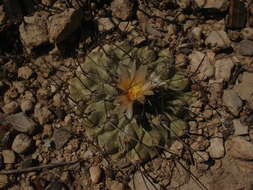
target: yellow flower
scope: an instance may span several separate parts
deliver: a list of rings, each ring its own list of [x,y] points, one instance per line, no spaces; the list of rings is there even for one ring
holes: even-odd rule
[[[126,69],[122,69],[119,77],[119,81],[117,85],[117,87],[123,92],[117,97],[117,101],[120,105],[121,111],[122,111],[126,112],[127,118],[131,118],[133,114],[133,104],[136,100],[144,104],[145,100],[145,96],[154,94],[152,90],[153,88],[158,86],[159,82],[159,81],[158,77],[154,77],[154,74],[151,74],[150,79],[151,80],[147,80],[146,76],[147,74],[147,67],[145,66],[140,66],[137,71],[136,69],[136,65],[134,63],[133,66],[130,72]]]

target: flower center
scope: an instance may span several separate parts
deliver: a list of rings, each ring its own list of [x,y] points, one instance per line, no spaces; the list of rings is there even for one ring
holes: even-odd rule
[[[130,100],[134,100],[138,98],[140,95],[141,97],[142,91],[143,93],[142,85],[136,85],[132,87],[128,90],[128,94],[127,95]]]

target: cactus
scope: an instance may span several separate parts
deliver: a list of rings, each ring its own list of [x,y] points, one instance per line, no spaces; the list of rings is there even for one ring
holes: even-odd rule
[[[186,114],[186,107],[192,97],[191,93],[188,89],[189,81],[185,76],[182,70],[177,70],[173,64],[173,59],[167,49],[157,52],[146,46],[139,48],[130,46],[127,42],[123,41],[110,45],[106,45],[96,48],[88,54],[84,62],[77,68],[76,75],[69,83],[70,94],[71,98],[77,102],[82,101],[84,106],[78,106],[78,112],[82,114],[83,118],[83,126],[87,135],[97,141],[98,145],[114,160],[125,158],[133,162],[149,160],[158,154],[160,148],[168,144],[176,137],[184,135],[187,125],[185,120]]]

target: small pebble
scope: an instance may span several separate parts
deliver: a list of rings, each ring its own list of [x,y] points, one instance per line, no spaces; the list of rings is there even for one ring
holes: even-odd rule
[[[15,113],[18,109],[19,107],[18,103],[16,101],[12,101],[9,103],[5,104],[2,108],[3,112],[7,114]]]
[[[5,165],[6,164],[11,164],[15,163],[15,158],[16,160],[15,153],[11,150],[3,150],[2,153]]]
[[[24,66],[18,69],[18,77],[25,79],[29,79],[33,73],[32,68],[31,70],[28,66]]]
[[[102,169],[100,167],[96,166],[91,166],[93,167],[90,167],[89,171],[92,183],[95,184],[99,183],[102,177]]]

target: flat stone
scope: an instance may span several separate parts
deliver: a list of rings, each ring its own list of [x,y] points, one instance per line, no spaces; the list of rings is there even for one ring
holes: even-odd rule
[[[253,41],[249,40],[242,40],[239,44],[239,53],[244,56],[253,56]]]
[[[126,20],[132,17],[133,13],[133,8],[134,6],[133,1],[127,0],[113,0],[111,4],[112,15],[115,17],[122,19],[122,20]]]
[[[228,154],[235,158],[245,160],[253,160],[253,143],[246,140],[242,137],[238,136],[237,137],[233,137],[226,143],[226,147]]]
[[[190,71],[194,73],[198,76],[199,79],[204,80],[213,76],[214,74],[214,65],[213,67],[214,58],[215,54],[211,51],[209,51],[205,54],[199,51],[193,51],[192,54],[189,55],[190,63]]]
[[[70,9],[66,9],[64,12],[57,14],[54,15],[50,17],[49,16],[48,27],[50,42],[54,43],[54,42],[58,43],[64,40],[76,30],[80,25],[83,15],[81,11],[73,8],[68,8]]]
[[[15,153],[11,150],[4,150],[2,151],[3,159],[5,164],[11,164],[15,163],[15,159],[16,159]]]
[[[237,116],[239,113],[242,107],[242,101],[236,91],[234,90],[226,89],[228,90],[224,90],[223,97],[222,97],[224,105],[227,106],[227,107],[233,114]]]
[[[134,190],[155,190],[160,189],[160,185],[159,184],[151,183],[149,179],[144,175],[142,175],[142,173],[138,171],[139,172],[136,172],[132,178],[132,179],[129,183],[129,187]]]
[[[111,185],[110,190],[126,190],[126,189],[125,185],[119,182],[115,181],[113,181]]]
[[[234,135],[236,136],[243,135],[247,135],[248,133],[248,126],[244,125],[240,122],[240,119],[234,119],[233,121],[233,125],[235,130]]]
[[[231,58],[221,58],[223,59],[216,60],[215,65],[215,77],[217,81],[228,81],[230,78],[232,70],[233,69],[235,64],[234,65],[234,60]]]
[[[217,9],[221,11],[223,11],[227,9],[228,5],[228,1],[226,0],[196,0],[194,1],[199,8],[210,9]]]
[[[221,30],[219,31],[214,31],[210,32],[208,36],[205,41],[205,44],[210,47],[216,49],[214,50],[219,50],[229,48],[231,46],[231,42],[226,32]]]
[[[52,139],[54,142],[57,150],[58,149],[59,149],[63,147],[68,141],[71,137],[72,136],[70,132],[67,130],[63,128],[58,128],[60,129],[55,129],[53,135]]]
[[[209,160],[209,154],[207,152],[203,151],[196,151],[196,153],[195,151],[193,155],[194,161],[196,161],[198,163],[202,163]]]
[[[93,166],[89,168],[89,171],[92,183],[95,184],[99,183],[102,177],[102,169],[100,167],[96,166]]]
[[[28,117],[25,113],[21,112],[19,113],[7,116],[6,119],[13,127],[16,130],[20,132],[25,133],[32,134],[34,132],[36,124],[32,119],[28,118]]]
[[[217,159],[221,158],[225,156],[225,150],[224,145],[223,138],[215,137],[210,139],[210,145],[208,149],[207,148],[207,152],[209,152],[210,156],[211,157],[215,159]]]
[[[18,134],[15,138],[12,144],[12,150],[13,150],[17,153],[21,154],[27,152],[29,148],[31,148],[32,143],[32,139],[28,136],[24,134]]]

